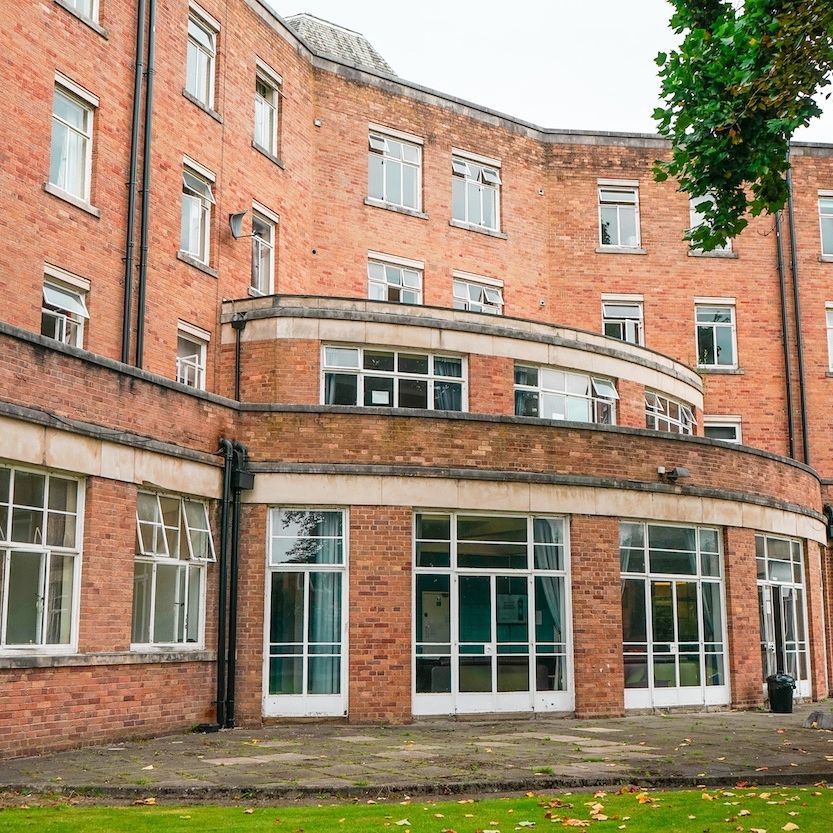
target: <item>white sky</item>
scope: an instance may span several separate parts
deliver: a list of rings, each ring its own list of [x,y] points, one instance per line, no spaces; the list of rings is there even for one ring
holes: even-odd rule
[[[675,36],[667,27],[671,7],[667,0],[516,0],[511,5],[502,0],[421,0],[412,3],[370,0],[266,0],[284,17],[304,11],[364,34],[401,77],[548,128],[656,132],[651,114],[658,101],[658,82],[654,56],[673,47]],[[795,136],[796,140],[833,142],[833,99],[824,103],[825,115]]]

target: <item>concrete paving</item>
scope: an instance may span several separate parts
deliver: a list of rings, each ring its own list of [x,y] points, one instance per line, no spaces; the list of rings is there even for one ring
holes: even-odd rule
[[[155,795],[210,801],[247,797],[276,798],[464,793],[611,785],[635,783],[647,786],[719,785],[747,781],[751,783],[813,783],[833,779],[833,732],[801,727],[812,710],[833,711],[833,702],[798,705],[792,715],[778,715],[759,711],[644,715],[593,721],[540,716],[527,719],[433,720],[392,727],[303,722],[252,729],[235,729],[207,735],[186,734],[100,746],[0,763],[0,790],[76,793],[115,798]]]

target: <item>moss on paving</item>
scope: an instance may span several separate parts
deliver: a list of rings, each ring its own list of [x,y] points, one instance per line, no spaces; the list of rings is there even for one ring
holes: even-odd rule
[[[189,807],[146,804],[128,807],[98,807],[70,805],[7,808],[0,810],[0,828],[6,833],[33,831],[52,833],[141,833],[152,831],[179,833],[209,831],[319,833],[400,833],[473,833],[490,830],[505,833],[538,829],[586,829],[604,831],[630,830],[636,833],[701,833],[705,830],[744,833],[792,831],[799,833],[829,833],[833,827],[833,789],[819,785],[801,788],[743,788],[665,792],[628,789],[613,793],[534,795],[496,799],[435,802],[416,800],[394,801],[368,801],[322,805],[205,807]]]

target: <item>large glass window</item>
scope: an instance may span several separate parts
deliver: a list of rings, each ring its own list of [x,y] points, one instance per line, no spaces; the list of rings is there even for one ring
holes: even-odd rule
[[[819,213],[821,240],[821,252],[823,256],[833,256],[833,196],[824,196],[819,198]]]
[[[690,435],[694,433],[695,421],[692,407],[685,403],[681,403],[657,393],[645,390],[646,425],[648,429],[673,433]]]
[[[274,156],[278,154],[279,108],[280,96],[279,85],[273,76],[262,71],[258,71],[255,81],[254,112],[254,134],[253,141],[255,146]]]
[[[515,414],[521,416],[528,416],[554,420],[563,420],[604,424],[616,424],[616,401],[618,397],[614,383],[610,380],[554,368],[515,365]]]
[[[453,308],[458,309],[497,315],[503,314],[503,283],[492,279],[478,279],[474,277],[467,277],[455,276],[453,283]]]
[[[344,512],[337,510],[279,508],[271,510],[267,589],[269,604],[267,627],[268,659],[265,686],[267,712],[277,714],[342,714],[346,706],[344,639],[346,578],[346,541]]]
[[[699,367],[710,368],[737,368],[735,321],[735,306],[697,305],[695,309],[697,334],[697,363]]]
[[[43,301],[41,313],[41,334],[66,344],[79,347],[83,346],[84,323],[89,317],[85,299],[86,293],[73,287],[64,285],[52,280],[45,280],[43,287]]]
[[[206,19],[192,11],[189,15],[188,26],[185,90],[199,102],[208,108],[213,108],[217,32]]]
[[[476,227],[497,231],[500,227],[500,189],[502,184],[499,164],[460,156],[452,156],[452,219]]]
[[[414,600],[415,622],[414,674],[415,712],[420,714],[497,710],[519,710],[556,708],[568,705],[569,673],[568,603],[566,526],[564,518],[422,512],[415,514],[415,559]]]
[[[94,106],[66,88],[56,85],[53,97],[53,110],[49,181],[54,186],[84,202],[89,202],[90,194]]]
[[[80,15],[90,20],[97,22],[98,18],[98,0],[65,0],[71,8],[75,9]]]
[[[622,580],[622,621],[626,707],[725,702],[727,695],[719,529],[622,521],[620,525],[620,553]]]
[[[640,244],[640,231],[638,187],[615,186],[598,188],[600,236],[600,245],[621,248],[638,248]]]
[[[203,642],[203,610],[205,591],[206,563],[215,559],[215,553],[207,507],[204,502],[178,496],[139,492],[137,496],[136,520],[137,524],[136,553],[134,568],[132,643],[136,645],[152,644],[156,645],[199,644]]]
[[[465,375],[463,358],[369,348],[324,346],[324,379],[323,400],[326,405],[356,405],[458,411],[465,410]]]
[[[604,301],[602,305],[603,319],[603,329],[604,335],[626,342],[634,344],[643,344],[643,302]]]
[[[181,252],[204,264],[208,264],[210,255],[210,233],[212,206],[215,202],[212,190],[212,183],[209,178],[187,166],[183,171],[183,179],[181,213],[181,233],[180,248]]]
[[[421,210],[421,173],[422,147],[417,143],[371,131],[369,135],[368,170],[368,197],[372,199],[417,211]]]
[[[176,377],[177,381],[188,386],[201,390],[205,389],[207,345],[206,339],[198,337],[191,332],[180,329],[177,336]]]
[[[82,546],[80,524],[81,513],[79,481],[58,475],[16,468],[0,467],[0,648],[39,650],[70,650],[76,639],[74,617],[78,602],[78,581]]]
[[[254,211],[252,218],[252,256],[251,289],[257,294],[272,294],[274,285],[275,257],[275,238],[276,224],[264,214]]]
[[[422,304],[422,286],[423,272],[421,267],[376,259],[368,259],[368,299],[408,304]]]

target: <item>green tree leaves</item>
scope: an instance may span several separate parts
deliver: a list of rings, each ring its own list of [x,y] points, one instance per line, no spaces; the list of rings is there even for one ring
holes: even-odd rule
[[[833,66],[833,2],[829,0],[747,0],[742,4],[728,0],[670,0],[675,8],[669,25],[684,38],[678,50],[657,55],[663,105],[653,112],[660,134],[672,140],[671,160],[657,161],[653,174],[658,182],[674,176],[682,190],[693,196],[712,195],[713,201],[704,209],[705,223],[687,234],[697,248],[709,251],[740,233],[747,224],[746,213],[753,215],[780,210],[787,200],[786,172],[789,166],[789,142],[796,129],[822,113],[813,96],[830,83]]]

